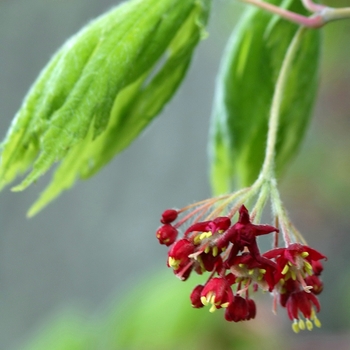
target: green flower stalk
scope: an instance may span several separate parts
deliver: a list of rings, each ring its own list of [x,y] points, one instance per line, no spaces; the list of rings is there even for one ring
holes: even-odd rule
[[[173,269],[175,275],[182,281],[189,279],[192,273],[203,274],[210,273],[205,283],[195,286],[190,295],[191,304],[195,308],[201,308],[210,304],[210,313],[223,308],[225,319],[230,322],[247,321],[256,318],[257,308],[251,294],[259,289],[270,292],[273,296],[273,308],[276,312],[277,302],[286,309],[294,332],[321,326],[317,314],[321,308],[317,297],[324,288],[320,277],[323,267],[320,260],[327,258],[315,249],[309,247],[301,234],[292,224],[282,203],[277,186],[275,171],[277,151],[277,139],[284,96],[288,90],[289,75],[292,70],[306,30],[302,27],[296,33],[285,54],[276,83],[270,111],[264,161],[256,181],[250,186],[229,194],[208,199],[180,209],[168,209],[162,214],[161,227],[156,231],[156,236],[160,243],[169,246],[167,266]],[[262,212],[270,199],[275,226],[259,224]],[[273,234],[273,249],[263,253],[259,249],[257,236]],[[256,199],[251,214],[245,206],[246,203],[252,203]],[[283,246],[279,246],[279,235],[281,231],[283,239]],[[177,240],[179,232],[183,227],[183,236]],[[239,219],[233,221],[237,213]]]

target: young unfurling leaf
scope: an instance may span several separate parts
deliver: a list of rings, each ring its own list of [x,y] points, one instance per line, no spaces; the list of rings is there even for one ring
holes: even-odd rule
[[[294,24],[255,8],[250,8],[234,32],[227,46],[218,78],[211,129],[211,179],[214,192],[223,193],[232,190],[233,185],[244,186],[252,184],[258,175],[264,159],[270,109],[276,81],[287,49],[298,27]],[[319,50],[320,40],[318,30],[309,30],[304,36],[292,68],[289,73],[286,90],[283,99],[277,138],[275,166],[278,176],[298,149],[309,120],[313,103],[316,93]],[[302,14],[304,10],[299,0],[282,1],[282,6]],[[269,1],[280,5],[279,0]]]
[[[4,186],[32,167],[31,171],[23,181],[13,189],[19,191],[26,188],[43,174],[57,161],[61,161],[52,182],[32,208],[29,214],[33,215],[63,190],[69,188],[77,178],[87,178],[96,172],[116,154],[129,145],[133,140],[161,110],[174,93],[182,80],[189,65],[194,48],[203,35],[208,15],[210,0],[131,0],[116,8],[92,22],[73,37],[57,52],[31,88],[2,145],[0,172],[0,187]]]

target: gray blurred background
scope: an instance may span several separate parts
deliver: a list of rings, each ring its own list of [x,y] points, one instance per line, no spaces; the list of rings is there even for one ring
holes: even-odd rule
[[[52,314],[71,305],[77,305],[91,313],[97,312],[109,300],[123,296],[130,286],[146,275],[165,267],[166,250],[157,243],[154,235],[161,211],[169,207],[179,207],[211,196],[207,175],[207,137],[215,77],[224,45],[243,7],[233,0],[215,0],[210,22],[208,39],[200,44],[185,82],[175,97],[159,118],[125,151],[91,180],[79,183],[31,220],[26,219],[26,211],[50,179],[49,174],[23,193],[12,193],[7,187],[0,196],[0,349],[17,349]],[[304,234],[309,243],[329,257],[324,274],[325,290],[321,296],[322,310],[320,316],[323,326],[320,331],[300,336],[306,349],[313,348],[313,337],[319,336],[335,345],[348,334],[350,323],[350,273],[348,267],[350,248],[348,243],[350,199],[350,118],[349,22],[344,21],[329,25],[325,30],[325,45],[321,73],[322,77],[318,102],[311,127],[301,152],[281,184],[282,194],[294,223]],[[0,136],[3,137],[26,92],[42,68],[60,45],[90,20],[118,3],[110,0],[0,0]],[[348,5],[346,1],[329,1],[333,6]],[[290,327],[289,321],[280,313],[279,318],[285,321],[286,328]]]

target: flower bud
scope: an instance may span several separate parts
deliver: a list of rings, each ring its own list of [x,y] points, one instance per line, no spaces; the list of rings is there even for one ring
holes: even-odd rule
[[[157,230],[156,236],[158,239],[160,244],[165,244],[163,245],[169,246],[174,243],[177,237],[178,232],[173,226],[169,224],[166,224],[162,226]]]

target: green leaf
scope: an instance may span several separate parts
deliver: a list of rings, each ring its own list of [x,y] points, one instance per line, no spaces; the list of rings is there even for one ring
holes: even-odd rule
[[[12,182],[18,174],[25,173],[32,165],[32,170],[19,186],[14,187],[14,191],[21,191],[39,178],[57,161],[61,162],[50,185],[30,210],[29,215],[33,215],[65,189],[71,187],[77,178],[87,178],[95,173],[115,155],[129,145],[159,112],[173,95],[184,77],[190,62],[195,47],[204,34],[209,10],[210,0],[132,0],[114,9],[94,21],[72,38],[61,48],[41,74],[29,92],[10,129],[4,142],[0,168],[0,187]]]
[[[210,133],[211,180],[214,192],[218,194],[231,191],[235,187],[250,186],[258,176],[264,159],[269,113],[276,82],[285,54],[298,26],[256,8],[250,8],[232,35],[225,51],[218,77]],[[303,39],[289,75],[281,109],[280,122],[277,138],[276,153],[276,172],[278,177],[296,153],[305,133],[311,114],[313,104],[316,94],[320,36],[317,30],[308,30]],[[282,1],[282,6],[298,13],[305,13],[299,0]],[[280,1],[274,0],[270,2],[280,5]]]

